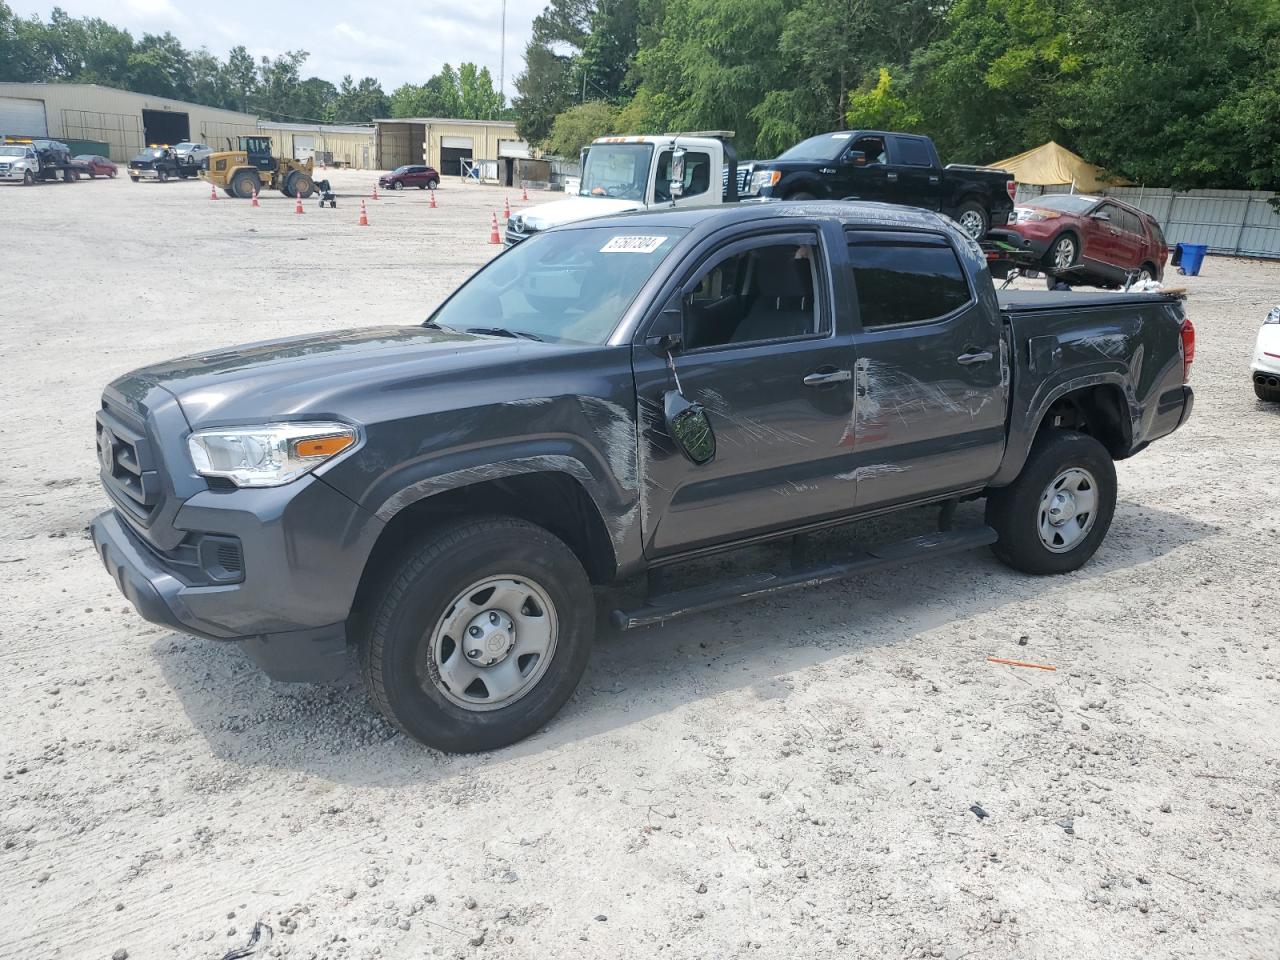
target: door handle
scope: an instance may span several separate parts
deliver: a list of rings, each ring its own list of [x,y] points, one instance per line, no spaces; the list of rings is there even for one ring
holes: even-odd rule
[[[932,184],[937,184],[940,180],[939,176],[935,175],[931,175],[929,178],[929,182]]]
[[[898,178],[898,174],[894,172],[890,172],[886,174],[888,182],[897,182]]]
[[[810,373],[802,379],[805,386],[819,386],[852,380],[852,373],[848,370],[841,369],[832,371]]]
[[[958,363],[966,366],[984,363],[993,359],[992,351],[968,352],[961,355],[956,358]]]

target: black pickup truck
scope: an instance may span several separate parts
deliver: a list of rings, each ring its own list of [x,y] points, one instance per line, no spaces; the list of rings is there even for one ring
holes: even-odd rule
[[[238,642],[276,680],[324,680],[342,673],[352,647],[376,706],[412,737],[447,750],[491,749],[532,734],[559,710],[583,673],[597,620],[593,584],[651,588],[611,612],[616,628],[629,629],[874,567],[990,545],[1014,569],[1043,575],[1075,570],[1094,554],[1110,526],[1117,496],[1114,463],[1178,428],[1190,415],[1194,332],[1177,298],[1153,294],[1018,293],[999,301],[978,245],[940,215],[885,205],[819,202],[688,209],[596,219],[539,233],[489,262],[420,325],[358,329],[229,349],[143,368],[107,386],[97,415],[96,450],[111,508],[91,522],[92,542],[117,584],[145,619],[207,638]],[[806,535],[834,525],[924,505],[938,506],[937,531],[815,562],[806,557]],[[793,567],[689,586],[681,561],[781,537],[792,538]],[[956,503],[985,496],[985,523],[956,527]]]
[[[943,167],[930,137],[893,132],[858,130],[826,133],[803,140],[774,159],[739,165],[738,178],[743,197],[801,200],[838,199],[885,202],[938,211],[956,220],[969,236],[980,241],[992,226],[1010,223],[1016,186],[1014,175],[999,169],[951,164]]]

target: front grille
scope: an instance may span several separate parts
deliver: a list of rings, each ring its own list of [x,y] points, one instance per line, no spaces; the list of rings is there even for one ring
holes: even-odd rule
[[[512,246],[524,240],[535,231],[517,231],[509,224],[505,232],[505,241],[507,246]]]
[[[96,417],[96,440],[101,477],[106,488],[115,503],[145,525],[160,506],[162,488],[154,454],[141,421],[129,410],[104,398]]]

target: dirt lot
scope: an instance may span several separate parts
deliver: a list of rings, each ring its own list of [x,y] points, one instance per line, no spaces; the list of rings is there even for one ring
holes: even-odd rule
[[[1097,558],[1078,574],[1049,580],[1016,576],[985,554],[944,559],[601,641],[578,696],[543,735],[490,756],[442,757],[396,735],[371,709],[355,678],[333,687],[271,685],[233,648],[179,636],[140,621],[117,593],[83,535],[87,521],[107,504],[97,484],[91,420],[102,384],[133,366],[225,344],[353,325],[414,321],[487,256],[488,212],[501,207],[503,190],[447,182],[433,211],[418,190],[368,203],[371,227],[357,227],[358,203],[297,216],[278,194],[254,210],[192,184],[115,181],[0,189],[6,237],[0,434],[10,454],[0,466],[0,630],[7,667],[0,682],[0,958],[217,958],[246,942],[257,919],[274,929],[270,955],[311,958],[491,957],[668,957],[1276,958],[1280,953],[1280,637],[1275,633],[1280,411],[1254,401],[1247,359],[1261,317],[1280,297],[1280,266],[1210,258],[1204,277],[1187,279],[1199,340],[1196,414],[1186,429],[1120,467],[1121,499],[1112,533]],[[988,654],[1057,665],[1056,673],[992,665]],[[367,193],[372,175],[338,175],[338,189]]]

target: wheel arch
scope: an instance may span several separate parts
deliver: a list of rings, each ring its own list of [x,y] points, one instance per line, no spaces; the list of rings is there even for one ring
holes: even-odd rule
[[[1105,373],[1076,378],[1049,390],[1022,422],[1012,430],[1003,463],[991,485],[998,487],[1011,483],[1021,471],[1035,441],[1044,431],[1054,429],[1072,429],[1097,438],[1115,460],[1124,459],[1133,452],[1134,422],[1123,379],[1117,374]]]
[[[428,486],[416,485],[391,509],[380,509],[377,516],[385,523],[364,566],[353,609],[360,610],[382,578],[381,574],[397,559],[404,548],[438,523],[466,516],[511,516],[536,524],[563,540],[579,559],[592,583],[608,583],[618,570],[618,557],[602,512],[582,477],[558,464],[529,462],[501,464],[460,472],[468,475],[436,478]]]

